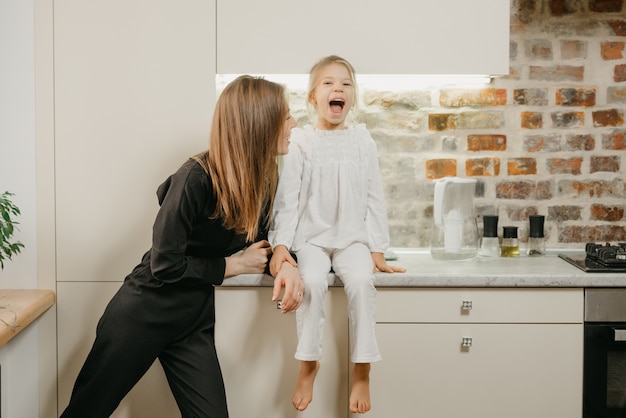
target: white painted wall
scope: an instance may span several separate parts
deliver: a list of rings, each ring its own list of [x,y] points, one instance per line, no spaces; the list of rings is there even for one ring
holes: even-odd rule
[[[0,288],[37,288],[36,215],[35,125],[34,50],[34,0],[0,0],[0,193],[8,190],[15,194],[15,202],[22,211],[19,230],[14,237],[25,245],[25,249],[0,271]],[[3,417],[38,417],[38,334],[36,323],[19,334],[0,350],[2,407],[0,411]]]

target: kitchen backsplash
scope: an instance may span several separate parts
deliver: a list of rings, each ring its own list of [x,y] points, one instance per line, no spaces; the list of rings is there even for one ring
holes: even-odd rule
[[[624,188],[626,83],[626,7],[623,0],[570,1],[566,0],[512,0],[511,8],[510,75],[493,80],[489,85],[477,88],[455,86],[425,90],[407,85],[403,92],[362,89],[357,120],[366,123],[378,145],[380,163],[387,200],[392,247],[428,247],[432,216],[433,180],[447,175],[477,178],[476,201],[478,215],[499,214],[499,236],[503,225],[518,225],[522,244],[528,237],[528,215],[545,214],[546,245],[551,248],[582,248],[585,242],[626,241],[626,192]],[[305,124],[304,91],[292,91],[292,109],[300,124]]]

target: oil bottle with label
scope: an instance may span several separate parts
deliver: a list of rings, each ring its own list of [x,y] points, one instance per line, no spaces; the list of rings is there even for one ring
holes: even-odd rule
[[[520,253],[519,251],[518,232],[517,234],[518,228],[515,226],[503,226],[503,237],[501,247],[501,257],[519,257]]]

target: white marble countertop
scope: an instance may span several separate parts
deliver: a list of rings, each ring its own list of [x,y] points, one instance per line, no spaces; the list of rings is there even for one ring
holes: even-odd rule
[[[558,253],[583,254],[583,251],[561,250],[549,250],[547,255],[539,257],[521,256],[517,258],[507,258],[503,257],[491,258],[479,256],[471,260],[455,261],[443,261],[433,259],[427,249],[392,249],[399,259],[387,263],[406,268],[406,273],[389,274],[376,272],[375,286],[379,288],[388,287],[574,287],[578,288],[591,287],[626,287],[626,273],[590,273],[584,272],[558,257]],[[257,275],[242,275],[224,280],[223,286],[273,286],[273,280],[270,276],[259,274]],[[341,282],[332,274],[328,274],[329,286],[341,286]]]

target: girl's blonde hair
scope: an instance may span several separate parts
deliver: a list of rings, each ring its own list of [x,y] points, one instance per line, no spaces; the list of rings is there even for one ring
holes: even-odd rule
[[[318,83],[322,70],[329,65],[334,64],[339,64],[345,66],[350,76],[353,87],[354,97],[352,111],[353,117],[356,115],[358,106],[358,93],[356,81],[356,73],[353,66],[345,59],[336,55],[330,55],[317,61],[310,70],[308,88],[306,98],[306,106],[308,115],[311,121],[315,121],[317,113],[313,104],[311,103],[310,98],[314,91],[315,87]]]
[[[276,159],[279,141],[289,109],[285,91],[281,85],[259,78],[244,75],[239,77],[226,86],[217,101],[213,119],[208,153],[198,159],[210,175],[217,200],[217,204],[213,217],[222,219],[224,227],[246,235],[247,241],[253,241],[257,236],[260,226],[268,224],[278,177],[278,171]],[[264,219],[260,219],[265,206],[268,210]]]

